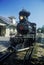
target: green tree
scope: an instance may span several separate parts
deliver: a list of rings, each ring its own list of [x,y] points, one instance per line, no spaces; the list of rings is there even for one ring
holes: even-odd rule
[[[37,33],[41,33],[41,28],[38,28],[37,31]]]
[[[43,34],[44,32],[44,26],[43,24],[41,31]]]

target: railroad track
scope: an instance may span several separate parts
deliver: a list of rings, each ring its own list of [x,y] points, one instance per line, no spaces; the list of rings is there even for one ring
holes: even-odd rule
[[[26,51],[26,53],[23,60],[24,60],[22,64],[24,64],[26,59],[30,60],[33,50],[33,49],[32,45],[29,49],[29,47],[21,49],[16,50],[13,46],[12,49],[13,50],[7,50],[11,48],[10,47],[6,50],[4,55],[0,56],[0,62],[4,62],[8,57],[16,51],[16,53],[19,52]],[[29,54],[30,49],[31,51]]]
[[[0,62],[7,58],[11,53],[10,53],[8,49],[5,50],[7,51],[0,52]]]

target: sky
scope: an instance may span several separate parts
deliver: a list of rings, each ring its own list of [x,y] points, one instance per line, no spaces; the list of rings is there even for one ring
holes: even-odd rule
[[[33,23],[33,22],[37,24],[37,29],[38,27],[42,27],[43,24],[44,26],[44,0],[0,0],[0,16],[8,17],[11,16],[15,16],[17,21],[19,20],[19,11],[22,11],[20,10],[25,9],[31,13],[28,20]]]

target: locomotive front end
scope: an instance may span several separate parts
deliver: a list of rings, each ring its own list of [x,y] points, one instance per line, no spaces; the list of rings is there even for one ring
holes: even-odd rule
[[[26,11],[27,10],[23,10],[19,12],[19,23],[17,25],[17,30],[18,34],[13,38],[10,39],[13,46],[15,46],[19,44],[20,45],[21,44],[25,46],[23,47],[26,47],[32,45],[35,40],[36,34],[36,24],[34,23],[29,22],[28,20],[28,16],[30,16],[30,12]]]

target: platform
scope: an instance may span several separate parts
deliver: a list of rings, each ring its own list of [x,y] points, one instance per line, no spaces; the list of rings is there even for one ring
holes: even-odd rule
[[[9,47],[10,43],[9,45],[9,41],[0,41],[0,52],[1,52],[5,50]]]

